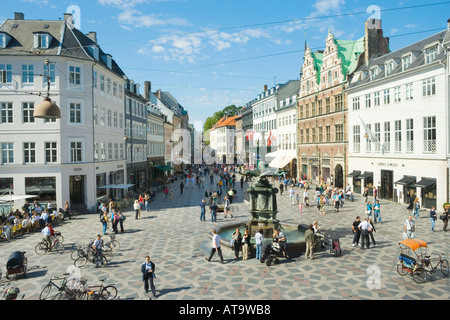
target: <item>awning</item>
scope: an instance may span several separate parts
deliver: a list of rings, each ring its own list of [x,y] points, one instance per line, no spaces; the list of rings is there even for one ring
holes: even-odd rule
[[[364,172],[364,174],[358,176],[357,178],[361,179],[365,179],[369,177],[372,177],[373,175],[373,173],[371,172]]]
[[[9,195],[4,195],[0,196],[0,201],[10,201],[21,200],[30,198],[37,197],[37,195],[20,195],[10,194],[12,195],[7,194]]]
[[[106,185],[98,187],[98,188],[107,189],[127,189],[135,185],[133,184],[108,184],[110,185]]]
[[[272,160],[269,164],[270,167],[280,169],[278,168],[283,168],[288,164],[294,159],[296,158],[295,151],[289,152],[278,152],[277,156]]]
[[[436,179],[430,178],[424,178],[418,182],[414,185],[416,187],[420,187],[426,189],[431,187],[435,185],[436,183]]]
[[[164,171],[168,171],[173,170],[173,168],[167,165],[158,165],[160,166],[156,166],[153,168]]]
[[[416,177],[408,176],[404,176],[403,178],[395,182],[394,184],[397,184],[406,186],[414,184],[416,181]]]
[[[361,171],[353,171],[353,172],[347,175],[347,177],[351,177],[353,178],[358,177],[361,173]]]

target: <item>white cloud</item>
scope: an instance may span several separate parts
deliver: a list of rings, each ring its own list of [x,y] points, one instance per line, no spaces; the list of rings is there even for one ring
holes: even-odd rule
[[[340,7],[344,5],[346,1],[342,0],[317,0],[315,4],[313,6],[316,10],[318,14],[327,14],[331,12],[335,12],[339,11]]]
[[[126,9],[119,13],[117,17],[118,22],[131,28],[149,28],[155,26],[164,26],[168,25],[177,26],[185,26],[189,23],[185,19],[179,18],[169,18],[162,15],[152,14],[144,15],[139,11],[135,9]]]

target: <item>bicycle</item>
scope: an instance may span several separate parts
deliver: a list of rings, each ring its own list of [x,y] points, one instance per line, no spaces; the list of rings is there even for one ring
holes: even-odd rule
[[[94,263],[96,267],[102,267],[107,265],[108,261],[106,257],[102,254],[101,255],[97,253],[93,250],[93,249],[89,248],[87,250],[83,252],[79,251],[80,256],[74,261],[74,265],[77,267],[81,267],[85,265],[88,261]]]
[[[75,218],[78,216],[78,212],[73,210],[69,210],[69,215],[70,219]],[[65,211],[63,208],[60,208],[59,211],[63,216],[64,219],[64,215]]]
[[[120,251],[120,243],[116,240],[115,239],[115,234],[111,234],[109,235],[110,239],[109,241],[104,243],[102,249],[105,253],[105,255],[107,255],[115,253]]]
[[[425,258],[422,262],[423,266],[423,269],[431,274],[435,273],[436,272],[438,267],[440,266],[441,271],[444,276],[448,276],[449,272],[449,264],[447,260],[442,258],[442,256],[446,254],[442,253],[433,252],[429,255],[425,256]],[[432,258],[432,256],[437,256],[437,258]],[[433,263],[435,263],[435,266],[433,266]]]
[[[65,251],[64,246],[61,239],[63,239],[62,235],[58,232],[59,233],[55,233],[54,240],[51,246],[49,246],[48,242],[44,239],[39,242],[36,246],[35,248],[35,252],[39,255],[43,255],[47,253],[48,251],[52,251],[54,250],[59,253],[61,254]]]
[[[49,282],[44,287],[41,291],[39,298],[39,300],[46,300],[53,288],[53,287],[57,288],[58,291],[53,298],[61,292],[65,291],[67,284],[67,277],[70,273],[64,273],[62,277],[51,276]],[[54,281],[55,280],[62,280],[61,285],[58,286]]]
[[[65,287],[56,294],[52,299],[53,300],[84,300],[86,287],[87,279],[83,278],[79,279],[75,279],[69,280],[66,283]]]
[[[87,287],[84,293],[85,295],[85,299],[88,300],[115,300],[118,294],[117,288],[112,284],[109,285],[105,287],[102,283],[107,279],[100,279],[101,284],[100,285],[92,286]]]

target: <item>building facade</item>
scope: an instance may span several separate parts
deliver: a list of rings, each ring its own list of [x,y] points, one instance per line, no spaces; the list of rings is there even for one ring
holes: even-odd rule
[[[379,198],[402,203],[409,203],[411,196],[418,197],[422,207],[429,208],[433,206],[442,210],[442,204],[448,201],[449,176],[448,171],[448,124],[448,58],[443,41],[450,31],[445,30],[436,34],[393,52],[371,60],[355,72],[346,91],[349,99],[349,169],[355,192],[361,193],[366,187],[371,195],[376,187]]]

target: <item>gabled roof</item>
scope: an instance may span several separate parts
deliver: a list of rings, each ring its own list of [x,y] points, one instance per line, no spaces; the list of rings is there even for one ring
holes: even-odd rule
[[[213,125],[212,129],[215,129],[221,127],[231,126],[235,126],[236,124],[236,120],[238,116],[224,116],[214,125]]]

